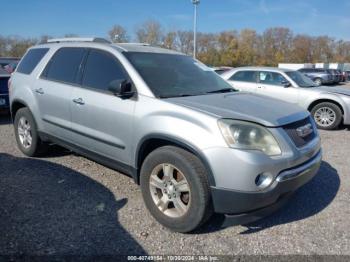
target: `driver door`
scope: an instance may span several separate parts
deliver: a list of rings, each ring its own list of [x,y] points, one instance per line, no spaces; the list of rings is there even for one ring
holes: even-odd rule
[[[299,92],[298,92],[297,88],[291,86],[291,85],[287,86],[288,81],[283,75],[277,72],[263,71],[259,71],[258,78],[257,93],[263,95],[278,99],[283,100],[290,103],[298,104],[298,96]]]

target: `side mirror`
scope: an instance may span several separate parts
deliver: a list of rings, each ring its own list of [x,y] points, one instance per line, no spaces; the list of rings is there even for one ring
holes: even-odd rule
[[[280,83],[282,84],[284,88],[287,88],[291,86],[291,83],[289,81],[285,80]]]
[[[135,92],[132,89],[132,84],[128,81],[124,79],[119,79],[111,81],[108,87],[108,90],[114,94],[115,96],[123,98],[129,98],[133,96]]]

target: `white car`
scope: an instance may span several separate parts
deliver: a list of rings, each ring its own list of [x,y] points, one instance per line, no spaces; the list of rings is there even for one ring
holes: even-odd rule
[[[350,89],[341,87],[316,86],[316,84],[299,72],[288,69],[261,67],[241,67],[228,71],[221,75],[229,83],[236,89],[280,99],[300,106],[310,111],[319,129],[336,129],[342,123],[346,125],[350,125]]]

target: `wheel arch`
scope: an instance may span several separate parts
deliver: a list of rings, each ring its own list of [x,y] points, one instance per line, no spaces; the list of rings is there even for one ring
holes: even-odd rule
[[[207,171],[208,181],[210,186],[215,186],[215,181],[214,176],[210,167],[209,163],[204,156],[197,147],[186,141],[180,138],[167,135],[159,134],[152,134],[146,136],[142,138],[138,144],[136,150],[135,159],[136,171],[137,169],[136,183],[139,184],[140,180],[140,170],[143,162],[147,155],[158,148],[163,146],[170,145],[176,146],[188,151],[198,157],[203,164]]]
[[[13,122],[14,120],[14,118],[18,110],[22,108],[27,107],[30,111],[30,109],[27,104],[23,100],[19,99],[14,99],[16,100],[12,101],[10,108],[11,115]]]
[[[312,102],[308,107],[308,111],[310,111],[311,113],[312,108],[316,106],[318,104],[325,102],[332,103],[336,105],[340,108],[343,115],[344,115],[345,111],[344,110],[344,106],[343,108],[342,104],[337,101],[331,99],[323,98],[322,99],[318,99]]]

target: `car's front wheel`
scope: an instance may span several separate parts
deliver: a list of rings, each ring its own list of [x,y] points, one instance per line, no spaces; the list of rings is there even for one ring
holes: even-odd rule
[[[342,120],[342,112],[338,105],[335,104],[330,102],[324,102],[318,104],[312,108],[311,113],[315,121],[317,126],[319,129],[330,130],[337,129],[340,124]]]
[[[41,141],[37,131],[37,127],[32,114],[28,108],[20,108],[16,113],[14,121],[15,135],[18,147],[24,154],[31,157],[33,156],[37,156],[45,152],[47,148],[47,144]]]
[[[163,225],[174,231],[181,232],[188,232],[192,231],[204,223],[212,215],[212,209],[210,191],[206,171],[201,161],[193,154],[183,149],[172,146],[164,146],[150,153],[146,158],[142,166],[140,176],[141,188],[145,204],[155,219]]]

